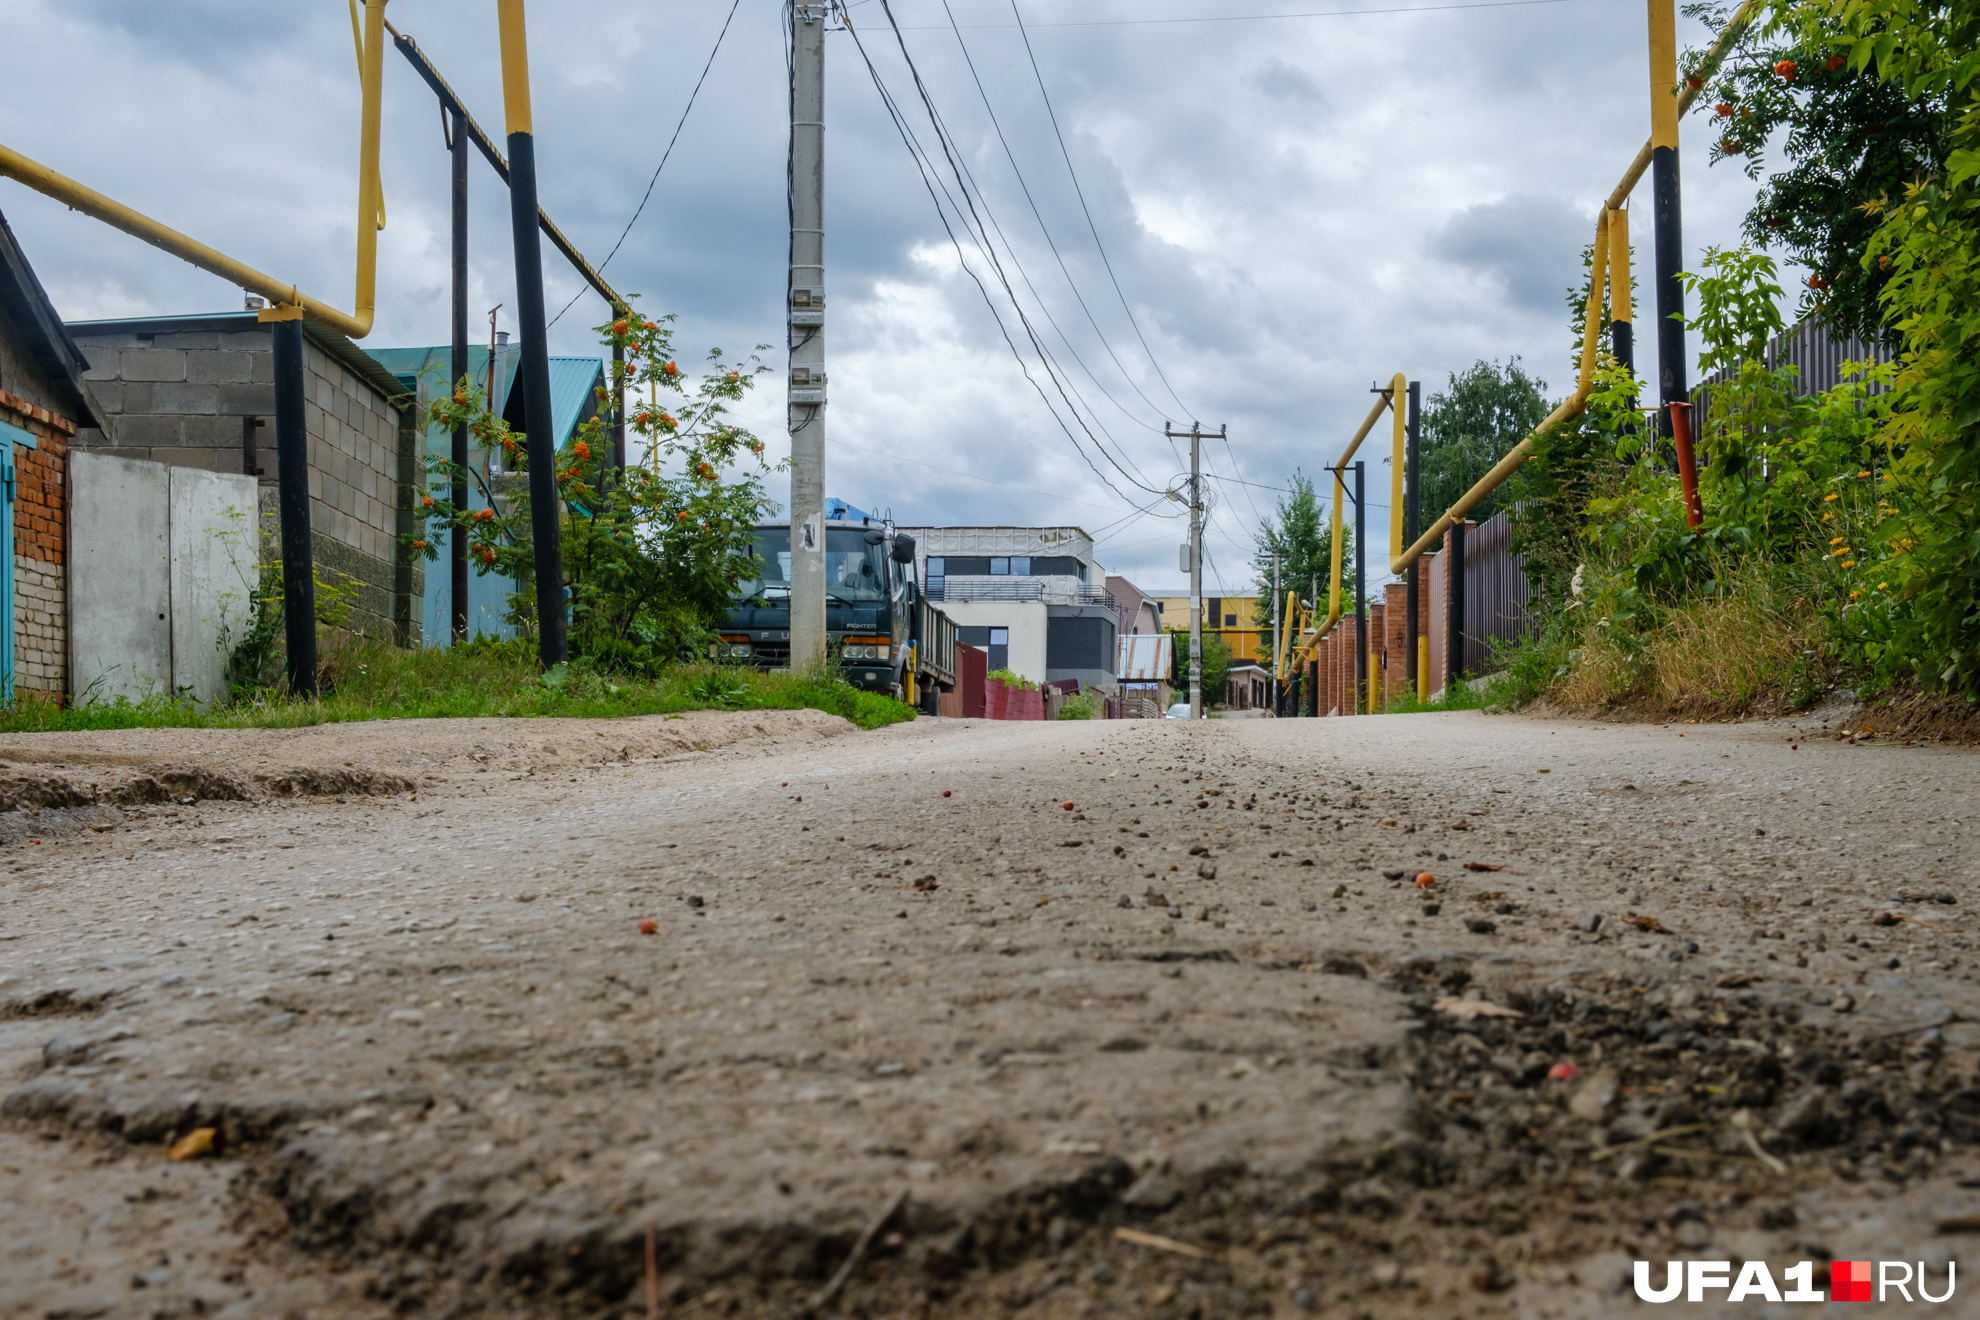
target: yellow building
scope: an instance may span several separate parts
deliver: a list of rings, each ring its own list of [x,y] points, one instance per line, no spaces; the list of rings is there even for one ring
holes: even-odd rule
[[[1272,632],[1268,626],[1258,626],[1252,623],[1258,600],[1255,594],[1240,596],[1204,596],[1203,628],[1206,634],[1214,633],[1221,638],[1237,660],[1248,660],[1269,664]],[[1156,606],[1164,629],[1188,629],[1189,599],[1185,592],[1179,595],[1153,594],[1149,598]]]

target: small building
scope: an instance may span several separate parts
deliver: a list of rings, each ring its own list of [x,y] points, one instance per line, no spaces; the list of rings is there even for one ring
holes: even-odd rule
[[[257,298],[243,311],[74,322],[67,329],[88,360],[87,382],[101,408],[101,422],[77,433],[76,448],[118,457],[257,478],[260,527],[272,548],[278,526],[278,463],[274,440],[273,326],[257,319]],[[305,319],[304,346],[312,553],[320,578],[351,589],[349,630],[418,645],[425,566],[398,538],[419,528],[415,510],[423,482],[417,455],[413,412],[402,403],[402,383],[343,334]]]
[[[1222,706],[1232,710],[1270,710],[1272,706],[1270,673],[1267,668],[1253,661],[1234,662],[1227,672]]]
[[[917,527],[900,529],[914,535],[920,578],[930,595],[957,624],[958,642],[986,649],[991,670],[1008,669],[1037,684],[1077,678],[1082,687],[1115,688],[1116,639],[1121,624],[1116,600],[1105,590],[1106,573],[1093,557],[1093,539],[1079,527]]]
[[[1157,632],[1123,635],[1118,640],[1117,672],[1121,683],[1121,713],[1124,718],[1160,718],[1174,700],[1174,644],[1169,634]]]
[[[579,427],[600,413],[597,392],[608,387],[604,363],[597,358],[554,357],[550,359],[551,407],[554,432],[560,450],[573,439]],[[414,419],[423,418],[430,401],[453,386],[451,346],[369,349],[367,353],[394,377],[410,400]],[[495,346],[469,346],[469,374],[489,396],[491,408],[517,432],[525,432],[525,393],[520,381],[520,354],[509,345],[507,332],[498,332]],[[517,632],[508,619],[509,597],[523,588],[520,582],[476,571],[470,566],[467,634],[512,639]],[[448,547],[443,543],[439,560],[427,562],[420,611],[425,646],[450,646],[452,639],[451,571]],[[479,511],[502,497],[502,456],[473,445],[470,456],[475,478],[469,485],[469,506]],[[420,469],[426,474],[425,460],[452,456],[452,432],[427,426]]]
[[[0,443],[4,498],[0,498],[0,699],[24,693],[59,699],[70,690],[69,581],[69,448],[80,430],[100,426],[102,421],[84,377],[89,362],[64,326],[6,221],[0,215]]]
[[[1160,634],[1163,630],[1161,613],[1155,601],[1125,577],[1109,574],[1105,580],[1106,591],[1115,599],[1118,617],[1118,632],[1120,636]]]
[[[1255,623],[1258,595],[1203,596],[1202,626],[1205,633],[1218,635],[1232,652],[1234,660],[1269,663],[1271,646],[1270,623],[1262,626]],[[1187,630],[1189,623],[1189,596],[1186,588],[1178,594],[1158,593],[1149,597],[1156,606],[1163,628]]]

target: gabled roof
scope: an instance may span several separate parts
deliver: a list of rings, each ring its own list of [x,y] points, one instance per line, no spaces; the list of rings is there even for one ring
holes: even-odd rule
[[[552,428],[560,446],[569,442],[578,425],[596,409],[592,391],[606,384],[604,362],[594,357],[550,357]],[[451,350],[449,346],[366,349],[375,360],[404,383],[424,377],[436,383],[446,381],[451,367]],[[520,349],[512,342],[506,353],[506,379],[498,384],[491,409],[519,429],[522,425],[519,381]],[[469,369],[478,381],[487,381],[489,348],[469,345]]]
[[[82,378],[89,365],[56,312],[6,220],[0,214],[0,309],[22,330],[37,363],[65,396],[60,401],[63,411],[80,426],[100,428],[103,424]]]

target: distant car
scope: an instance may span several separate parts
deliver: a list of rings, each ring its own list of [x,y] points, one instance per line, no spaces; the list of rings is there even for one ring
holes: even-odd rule
[[[1165,718],[1186,720],[1190,718],[1190,703],[1186,701],[1174,703],[1166,712]]]

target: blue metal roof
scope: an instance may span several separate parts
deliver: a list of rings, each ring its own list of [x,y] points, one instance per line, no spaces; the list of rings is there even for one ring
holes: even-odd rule
[[[553,430],[560,448],[570,443],[578,426],[584,419],[598,411],[593,390],[605,386],[604,365],[599,359],[553,357],[549,360]]]
[[[554,357],[549,358],[553,431],[560,449],[570,443],[579,424],[597,410],[592,390],[606,385],[605,364],[596,358]],[[449,346],[365,349],[390,373],[411,385],[416,381],[425,381],[428,394],[435,394],[446,385],[451,369],[451,350]],[[506,375],[490,404],[499,416],[509,412],[519,373],[520,351],[511,343],[506,354]],[[485,346],[469,346],[469,372],[479,383],[487,380],[490,350]]]

